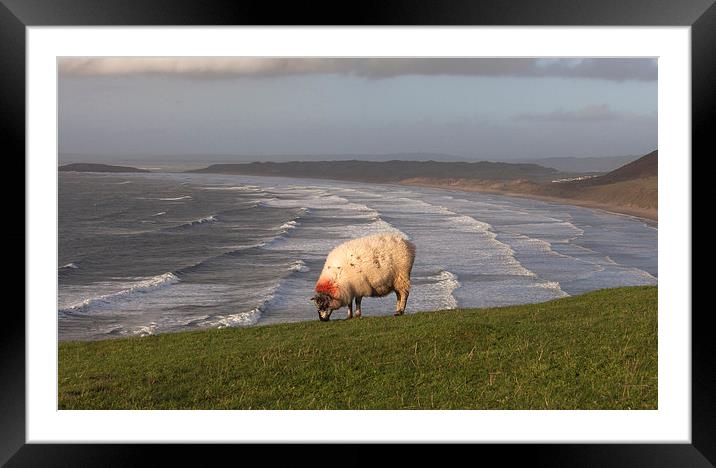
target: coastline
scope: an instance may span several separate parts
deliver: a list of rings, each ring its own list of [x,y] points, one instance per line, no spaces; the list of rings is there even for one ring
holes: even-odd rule
[[[602,203],[590,200],[574,198],[559,197],[514,191],[497,188],[493,186],[478,185],[474,184],[469,185],[448,181],[432,181],[421,179],[408,179],[397,182],[399,185],[435,188],[458,192],[473,192],[509,196],[537,200],[601,210],[614,214],[630,216],[640,219],[648,225],[654,227],[658,227],[658,210],[654,209],[620,205],[616,204]]]
[[[652,227],[658,227],[658,209],[626,205],[614,203],[605,203],[588,199],[569,197],[561,197],[541,194],[532,192],[540,186],[532,182],[522,180],[510,181],[470,181],[450,179],[412,178],[389,182],[370,182],[372,183],[435,188],[458,192],[474,192],[523,198],[600,210],[613,214],[629,216],[640,220]],[[280,175],[270,175],[234,174],[238,175],[296,178],[296,176]],[[346,181],[347,179],[314,176],[313,178],[324,180]],[[522,187],[523,191],[512,190],[503,188],[508,185],[512,187]],[[175,173],[182,173],[185,171],[175,171],[167,170],[159,172]],[[96,171],[98,173],[108,172],[117,173],[113,171]],[[212,174],[225,174],[221,172],[208,172]],[[362,182],[362,180],[347,180],[351,182]],[[142,171],[141,172],[149,173],[153,171]]]

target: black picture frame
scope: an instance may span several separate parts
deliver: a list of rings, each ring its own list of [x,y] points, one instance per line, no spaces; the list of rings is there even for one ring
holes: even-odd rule
[[[542,0],[538,1],[408,0],[349,4],[321,2],[293,2],[278,6],[266,1],[102,0],[0,0],[0,114],[4,119],[2,130],[6,166],[15,174],[25,173],[24,157],[25,151],[25,28],[30,26],[287,25],[463,25],[690,26],[692,42],[692,154],[704,152],[710,140],[716,87],[716,7],[713,0]],[[708,324],[710,309],[669,311],[673,313],[692,314],[692,444],[564,444],[490,445],[468,446],[485,462],[495,455],[503,462],[523,461],[536,466],[712,466],[716,463],[716,388],[712,332]],[[25,444],[25,318],[16,308],[6,307],[0,332],[0,463],[9,466],[118,466],[143,464],[156,459],[167,461],[170,453],[186,462],[200,461],[205,465],[236,450],[229,445],[203,450],[190,446],[169,445],[75,444]],[[315,448],[291,446],[287,456],[294,460],[306,456],[313,462],[351,464],[373,461],[368,452],[335,446],[343,454],[316,456]],[[414,446],[400,456],[405,463],[424,458],[426,447]],[[266,456],[266,447],[242,447],[240,457]],[[18,222],[8,241],[18,246],[26,236],[24,224],[21,233]],[[271,450],[272,462],[278,452]]]

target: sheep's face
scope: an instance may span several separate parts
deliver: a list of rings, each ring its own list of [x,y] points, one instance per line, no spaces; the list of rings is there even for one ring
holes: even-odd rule
[[[317,309],[320,321],[328,321],[333,310],[340,308],[340,302],[334,299],[330,296],[324,293],[318,293],[311,299],[314,303]]]

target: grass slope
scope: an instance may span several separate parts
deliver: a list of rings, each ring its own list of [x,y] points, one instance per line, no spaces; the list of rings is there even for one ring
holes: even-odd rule
[[[408,315],[401,317],[366,317],[349,321],[309,322],[238,329],[223,329],[94,342],[62,342],[59,346],[59,409],[655,409],[657,405],[657,287],[631,287],[605,290],[539,304],[487,309],[465,309]]]

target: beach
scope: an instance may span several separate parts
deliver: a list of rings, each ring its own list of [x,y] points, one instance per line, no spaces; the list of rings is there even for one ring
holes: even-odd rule
[[[544,201],[596,209],[641,218],[656,226],[658,222],[658,209],[656,205],[656,179],[647,182],[654,187],[654,195],[651,199],[640,206],[630,203],[627,198],[623,196],[617,201],[599,201],[600,197],[598,193],[587,193],[581,198],[552,196],[543,194],[543,184],[536,184],[524,181],[499,181],[459,180],[447,180],[424,178],[415,178],[401,181],[400,184],[412,186],[439,188],[449,190],[496,194]],[[587,199],[591,194],[595,199]],[[609,199],[603,195],[603,199]]]
[[[540,302],[604,288],[634,285],[657,284],[657,229],[640,219],[580,207],[530,199],[466,191],[458,192],[426,187],[310,179],[206,174],[152,173],[127,174],[67,173],[60,174],[59,279],[58,314],[60,340],[91,340],[137,336],[211,328],[242,327],[317,319],[315,309],[309,300],[328,251],[343,241],[370,234],[389,232],[411,239],[417,247],[408,312],[469,307],[491,307]],[[364,300],[365,315],[391,315],[395,306],[393,297]]]

